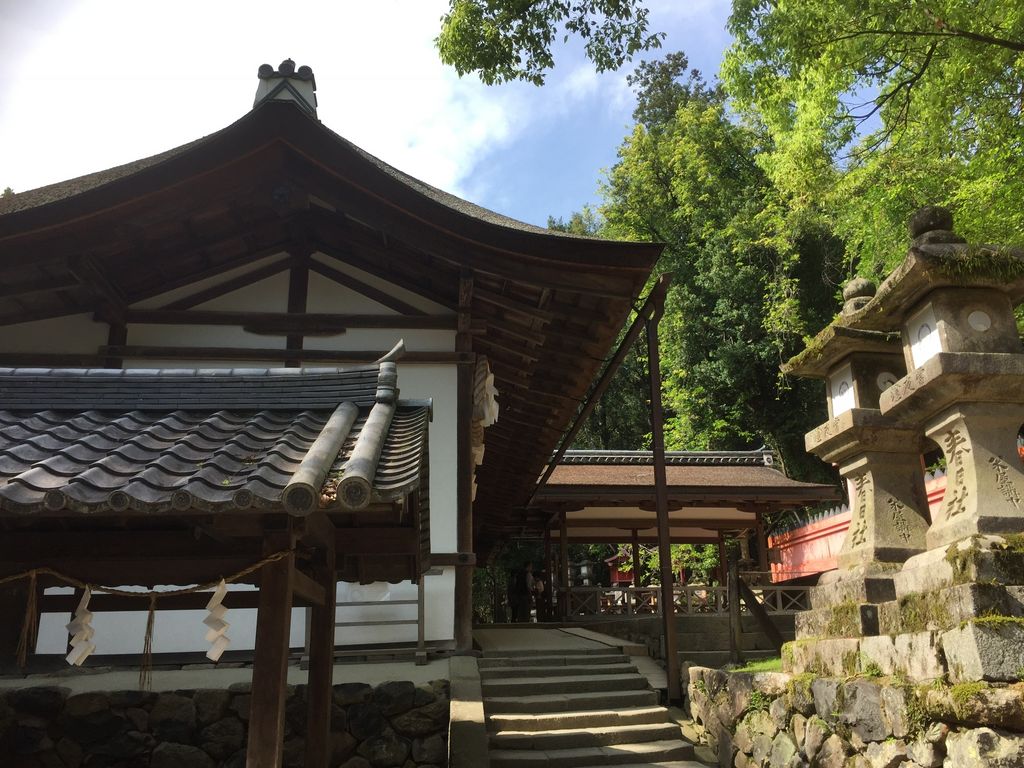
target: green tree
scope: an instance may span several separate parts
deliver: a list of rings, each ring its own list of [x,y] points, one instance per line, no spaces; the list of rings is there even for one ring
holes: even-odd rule
[[[619,150],[619,161],[608,174],[601,213],[606,221],[603,233],[624,238],[663,241],[667,246],[656,271],[671,271],[674,279],[661,329],[668,446],[672,448],[738,449],[759,447],[763,439],[778,452],[790,474],[808,479],[830,477],[829,471],[803,449],[803,433],[825,418],[821,387],[809,382],[780,380],[778,366],[802,346],[802,337],[819,329],[834,315],[842,245],[815,221],[796,224],[786,216],[785,203],[756,160],[768,141],[764,133],[731,121],[723,91],[688,69],[685,55],[677,54],[641,65],[630,80],[638,92],[635,129]]]
[[[648,32],[648,11],[640,0],[451,0],[449,11],[442,18],[442,29],[435,41],[442,61],[455,67],[460,75],[476,71],[484,83],[491,84],[521,79],[537,85],[543,84],[546,71],[554,66],[552,47],[557,38],[577,37],[584,41],[586,54],[598,71],[615,70],[637,53],[659,47],[664,35]]]
[[[0,198],[6,198],[11,197],[15,194],[13,190],[10,186],[6,186],[0,194]]]
[[[738,107],[752,123],[765,127],[773,143],[757,160],[787,199],[792,219],[818,216],[845,241],[854,266],[863,274],[881,276],[903,257],[908,240],[905,223],[910,213],[922,204],[941,203],[957,209],[957,229],[968,238],[1019,243],[1024,237],[1024,176],[1022,172],[1024,81],[1024,5],[993,0],[936,0],[895,3],[885,0],[808,0],[798,3],[778,3],[767,0],[734,0],[730,28],[736,39],[723,67],[723,78]]]

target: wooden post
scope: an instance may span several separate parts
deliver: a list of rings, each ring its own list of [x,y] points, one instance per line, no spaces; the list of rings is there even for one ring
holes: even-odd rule
[[[642,586],[642,581],[639,537],[637,529],[632,529],[632,537],[631,548],[633,567],[633,587],[638,588]]]
[[[457,512],[457,547],[460,554],[473,552],[472,490],[474,467],[472,448],[472,423],[475,364],[460,363],[457,368],[456,452],[457,456],[456,498]],[[454,635],[456,651],[465,653],[472,650],[473,595],[472,590],[474,565],[457,564],[455,568],[454,611]],[[456,336],[456,352],[472,352],[471,315],[473,280],[471,272],[463,272],[459,282],[458,330]]]
[[[727,549],[728,567],[728,599],[730,630],[729,636],[730,640],[730,662],[735,663],[742,663],[741,645],[742,629],[740,603],[738,554],[736,547],[731,547]]]
[[[547,621],[551,621],[554,615],[553,596],[553,585],[555,581],[555,572],[550,527],[546,527],[544,533],[544,569],[547,575],[547,585],[542,597],[545,603],[545,610],[544,614]]]
[[[658,541],[661,583],[660,598],[664,640],[667,683],[667,696],[670,701],[680,701],[682,697],[676,626],[674,595],[672,575],[670,526],[668,512],[661,388],[660,363],[658,340],[658,325],[664,309],[664,294],[659,294],[654,313],[647,322],[648,359],[655,486],[655,496],[658,525]],[[664,284],[668,278],[663,274],[658,284]]]
[[[560,611],[563,621],[568,621],[571,608],[569,577],[567,521],[567,514],[563,509],[560,513],[560,587]]]
[[[417,586],[417,648],[415,654],[415,662],[417,666],[424,665],[427,663],[427,653],[425,643],[425,591],[426,573],[420,573],[419,580]]]
[[[337,591],[335,537],[331,535],[327,544],[319,551],[315,574],[317,582],[324,587],[324,606],[311,606],[307,644],[309,659],[306,695],[307,701],[306,768],[328,768],[331,755],[331,713],[333,701],[333,677]]]
[[[767,582],[771,581],[769,573],[770,569],[768,557],[768,546],[762,511],[758,510],[756,514],[756,528],[758,559],[758,570],[762,572],[762,576]]]
[[[246,764],[247,768],[280,768],[282,760],[286,695],[286,685],[292,598],[292,577],[294,565],[294,553],[263,567],[260,572],[259,602],[256,632]],[[292,547],[291,533],[276,532],[265,536],[264,552],[268,554]]]
[[[719,584],[725,586],[727,579],[727,559],[723,534],[719,529],[717,536],[718,536],[718,544],[719,562],[717,570],[718,572]]]

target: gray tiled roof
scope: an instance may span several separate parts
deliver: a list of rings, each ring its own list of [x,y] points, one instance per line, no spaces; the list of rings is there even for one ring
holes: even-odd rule
[[[372,487],[365,503],[391,501],[419,487],[423,471],[429,404],[396,402],[394,362],[352,369],[89,370],[0,369],[0,513],[173,513],[254,510],[305,513],[313,510],[282,501],[301,467],[310,468],[323,488],[335,487],[372,411],[387,430],[362,437],[380,459],[372,469]],[[331,419],[343,426],[327,458],[317,458]],[[315,505],[346,508],[341,493],[310,500]]]

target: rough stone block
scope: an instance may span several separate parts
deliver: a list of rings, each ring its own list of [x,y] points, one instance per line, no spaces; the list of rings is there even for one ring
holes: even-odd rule
[[[850,602],[845,602],[826,608],[804,611],[795,615],[796,636],[798,639],[826,637],[837,637],[844,638],[877,635],[879,627],[877,606],[873,604],[865,604]]]
[[[842,698],[839,712],[841,721],[849,727],[852,733],[858,736],[865,742],[881,741],[892,735],[882,711],[880,685],[866,680],[856,680],[842,685]]]
[[[938,640],[938,632],[924,631],[893,636],[885,635],[862,639],[860,647],[862,669],[866,669],[870,664],[874,664],[883,675],[899,674],[914,682],[924,682],[940,678],[945,674],[945,663]]]
[[[832,731],[831,727],[824,719],[816,715],[810,718],[807,722],[805,739],[803,749],[804,753],[808,760],[813,762],[825,741],[832,735]]]
[[[1024,610],[1020,600],[1019,591],[999,584],[981,584],[969,583],[931,591],[910,593],[891,602],[879,604],[879,629],[882,634],[899,634],[912,633],[928,630],[946,630],[977,617],[996,614],[1001,615],[1020,616]]]
[[[1024,736],[994,730],[990,728],[980,728],[956,733],[950,733],[946,741],[947,756],[945,764],[959,768],[974,768],[975,766],[987,768],[1018,768],[1024,764]]]
[[[825,575],[823,575],[818,585],[809,590],[811,609],[823,609],[846,603],[879,603],[896,599],[894,581],[891,575],[872,575],[831,572],[838,574],[834,580],[825,581]]]
[[[1024,621],[1000,617],[970,621],[962,626],[943,633],[941,639],[950,678],[954,683],[983,680],[996,681],[1014,681],[1020,679],[1024,666]]]
[[[907,760],[907,745],[901,740],[892,740],[884,742],[868,744],[864,754],[871,768],[896,768]]]
[[[1024,691],[1018,688],[1004,687],[1000,688],[987,686],[982,683],[968,683],[948,688],[938,688],[927,691],[925,698],[925,705],[930,716],[969,726],[987,726],[1020,732],[1024,730]]]
[[[809,673],[842,677],[857,673],[859,665],[860,640],[856,638],[835,638],[837,639],[801,640],[786,644],[783,651],[783,667],[786,672],[798,674]]]

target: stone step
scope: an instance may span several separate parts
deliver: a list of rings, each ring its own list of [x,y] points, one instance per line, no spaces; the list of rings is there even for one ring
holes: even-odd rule
[[[494,714],[487,720],[492,731],[544,731],[548,730],[660,723],[668,722],[668,711],[663,706],[650,706],[648,707],[628,707],[616,709],[572,711],[537,714]]]
[[[618,690],[571,694],[562,692],[557,692],[535,695],[485,696],[484,706],[488,715],[519,713],[537,714],[560,712],[575,712],[587,710],[601,710],[655,706],[658,702],[658,693],[652,690]]]
[[[530,656],[546,656],[557,655],[565,657],[572,656],[583,656],[606,655],[614,652],[614,648],[604,647],[600,648],[544,649],[487,650],[483,651],[483,658],[503,657],[508,658]]]
[[[493,680],[481,680],[483,698],[522,695],[538,695],[546,693],[573,693],[634,690],[648,688],[648,683],[645,677],[635,673],[625,674],[597,675],[592,674],[565,676],[535,677]]]
[[[607,654],[578,656],[550,655],[532,655],[508,657],[495,656],[485,657],[478,659],[478,669],[506,668],[524,666],[537,667],[545,666],[588,665],[596,666],[626,663],[629,659],[626,655],[619,653],[614,654]]]
[[[636,666],[630,663],[621,663],[617,664],[593,665],[501,667],[479,669],[482,681],[498,679],[521,678],[530,678],[607,675],[622,674],[636,674],[638,671]]]
[[[576,749],[681,739],[681,730],[677,724],[670,722],[617,725],[541,731],[500,731],[490,735],[491,750],[539,750]]]
[[[570,749],[526,750],[490,750],[490,768],[521,768],[528,766],[567,768],[580,768],[588,766],[625,765],[647,762],[657,762],[689,760],[693,757],[693,745],[678,739],[661,741]]]

